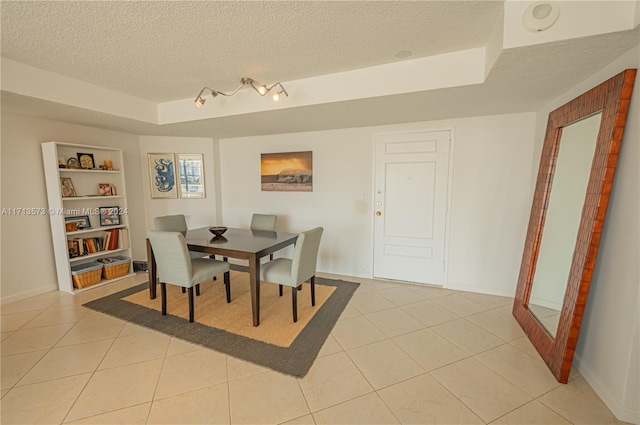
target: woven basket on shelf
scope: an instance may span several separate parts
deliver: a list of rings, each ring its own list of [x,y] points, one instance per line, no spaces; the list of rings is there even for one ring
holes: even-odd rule
[[[74,287],[80,289],[85,288],[101,282],[102,269],[98,269],[96,270],[89,271],[82,273],[76,274],[72,276],[73,280]]]
[[[104,279],[112,279],[120,277],[125,275],[129,272],[130,262],[125,263],[111,266],[107,264],[104,267],[102,272]]]

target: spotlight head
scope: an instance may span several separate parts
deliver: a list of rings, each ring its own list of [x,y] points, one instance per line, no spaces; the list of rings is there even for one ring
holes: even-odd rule
[[[283,93],[280,91],[278,92],[276,92],[272,97],[274,101],[278,101],[280,99],[280,95]]]
[[[200,108],[202,108],[204,105],[206,101],[205,99],[199,96],[195,101],[196,105]]]
[[[261,85],[258,89],[259,94],[263,96],[268,92],[267,87],[265,85]]]

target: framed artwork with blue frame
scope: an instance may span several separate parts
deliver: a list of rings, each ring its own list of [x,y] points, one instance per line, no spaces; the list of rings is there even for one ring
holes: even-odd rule
[[[177,198],[176,174],[175,157],[174,153],[147,153],[150,179],[150,189],[151,199],[173,199]]]

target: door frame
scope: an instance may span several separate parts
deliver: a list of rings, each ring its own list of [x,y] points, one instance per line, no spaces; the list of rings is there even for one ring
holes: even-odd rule
[[[442,288],[447,288],[448,284],[450,241],[450,232],[453,188],[455,140],[455,126],[448,127],[420,128],[392,131],[376,132],[372,134],[372,146],[371,153],[372,157],[371,194],[372,194],[370,202],[371,209],[370,222],[370,234],[372,235],[370,251],[370,264],[368,278],[374,279],[373,268],[375,244],[375,222],[374,218],[375,204],[376,159],[376,138],[379,136],[405,134],[427,131],[427,132],[450,131],[450,146],[448,159],[447,194],[445,218],[444,259],[444,268]]]

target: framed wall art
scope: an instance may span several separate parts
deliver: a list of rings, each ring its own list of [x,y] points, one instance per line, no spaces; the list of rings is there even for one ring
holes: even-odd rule
[[[269,153],[261,154],[261,191],[292,191],[311,192],[313,189],[312,164],[312,151],[305,151],[301,152]]]
[[[177,198],[176,176],[175,163],[175,155],[172,153],[148,153],[148,167],[150,178],[150,189],[151,199],[173,199]]]
[[[178,172],[180,184],[179,185],[179,197],[185,199],[192,199],[205,198],[205,187],[203,163],[203,154],[177,154],[179,172]]]

